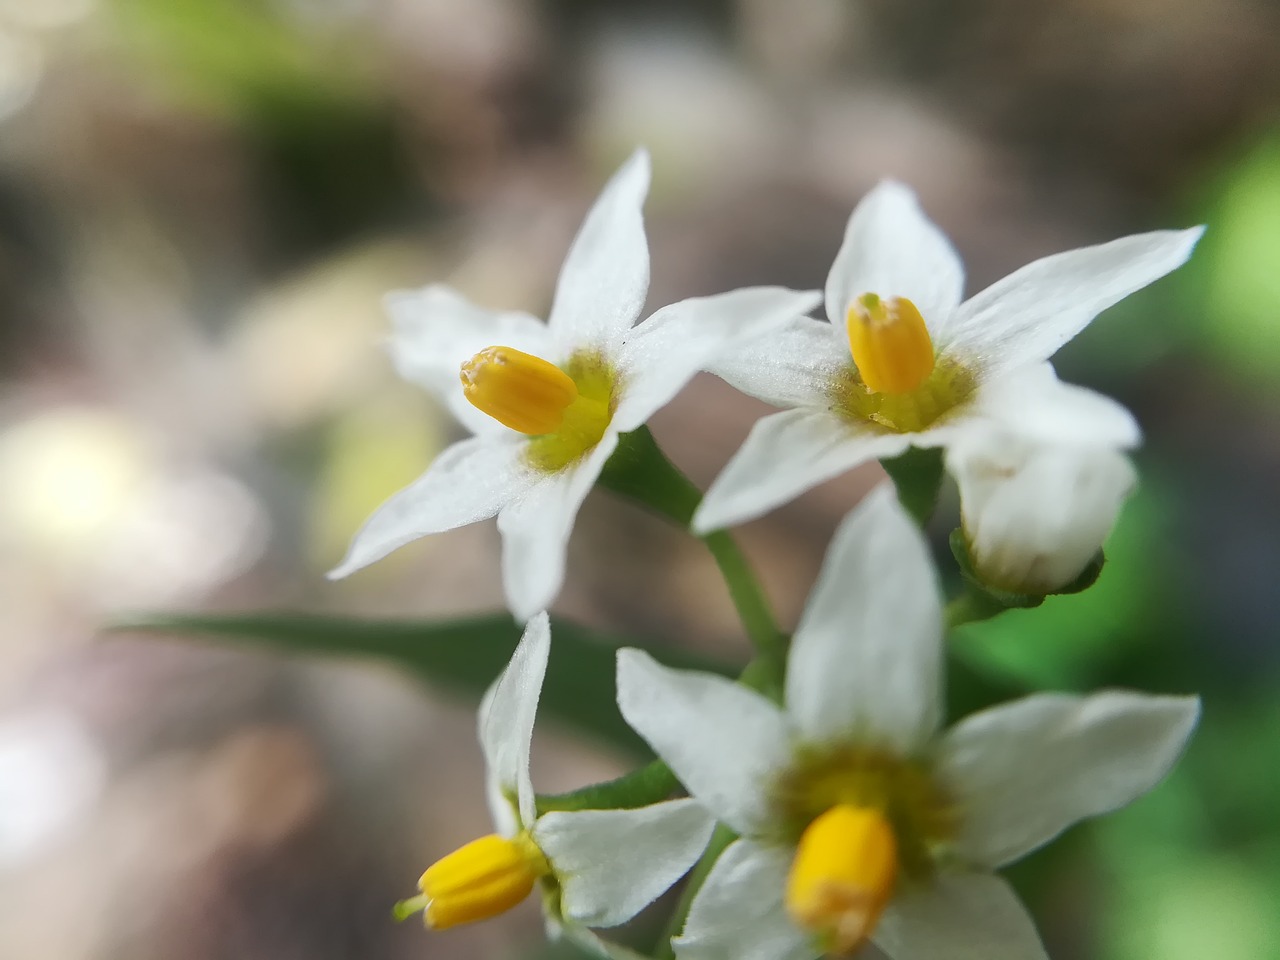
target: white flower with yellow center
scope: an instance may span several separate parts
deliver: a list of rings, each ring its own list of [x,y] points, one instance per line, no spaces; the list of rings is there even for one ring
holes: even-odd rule
[[[1113,448],[1090,443],[1044,443],[998,431],[974,431],[947,449],[947,469],[957,480],[962,506],[962,527],[970,568],[984,585],[1011,593],[1039,596],[1060,590],[1076,581],[1098,554],[1137,478],[1128,457]]]
[[[541,612],[530,621],[509,665],[484,697],[479,714],[479,734],[487,768],[487,793],[497,832],[469,843],[426,869],[419,882],[421,894],[397,906],[400,917],[421,910],[427,927],[441,929],[489,918],[520,904],[540,883],[548,925],[598,950],[607,949],[583,928],[616,926],[628,920],[676,882],[702,853],[714,825],[711,818],[693,799],[679,799],[630,810],[592,810],[549,812],[538,817],[529,770],[530,741],[551,642],[548,616]]]
[[[524,313],[484,311],[443,285],[391,295],[387,303],[396,328],[390,349],[400,374],[434,392],[475,436],[452,445],[438,456],[423,476],[382,505],[356,535],[344,561],[329,577],[342,578],[413,540],[497,515],[503,542],[503,579],[511,611],[521,620],[550,605],[563,581],[566,546],[578,509],[624,433],[640,427],[716,355],[813,309],[821,295],[772,287],[749,288],[671,304],[634,327],[647,294],[649,259],[641,212],[650,179],[648,154],[639,150],[613,177],[588,215],[564,262],[547,324]]]
[[[993,871],[1046,843],[1077,820],[1119,808],[1156,784],[1171,767],[1198,719],[1198,699],[1113,691],[1088,697],[1046,693],[985,710],[941,732],[942,607],[927,544],[888,489],[880,488],[843,522],[793,640],[785,683],[785,710],[739,684],[708,674],[664,668],[638,649],[618,652],[618,701],[624,716],[670,766],[692,794],[740,836],[720,857],[695,899],[675,948],[679,960],[802,960],[822,953],[849,954],[871,941],[894,960],[1030,960],[1045,956],[1031,921],[1012,890]]]
[[[911,190],[899,183],[885,181],[868,194],[854,211],[825,287],[827,322],[802,318],[714,362],[709,369],[736,387],[785,410],[762,419],[708,491],[692,523],[702,533],[751,519],[864,462],[898,456],[911,447],[945,447],[969,430],[994,423],[1051,440],[1065,435],[1089,435],[1098,443],[1120,447],[1135,444],[1138,434],[1126,410],[1103,396],[1059,383],[1045,361],[1102,311],[1185,262],[1203,228],[1141,234],[1036,260],[962,303],[963,267],[947,238],[923,215]]]

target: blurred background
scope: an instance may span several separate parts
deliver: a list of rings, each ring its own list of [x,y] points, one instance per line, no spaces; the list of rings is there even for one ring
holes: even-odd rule
[[[458,429],[423,393],[397,380],[383,351],[382,293],[397,287],[447,281],[484,305],[545,313],[563,252],[600,185],[637,143],[653,151],[651,306],[752,283],[821,287],[852,204],[885,174],[907,180],[967,260],[970,293],[1036,256],[1140,230],[1210,224],[1190,265],[1109,312],[1057,358],[1064,378],[1101,388],[1133,407],[1146,429],[1141,489],[1127,507],[1095,589],[962,631],[954,640],[956,712],[1036,688],[1202,691],[1205,718],[1185,761],[1165,786],[1122,813],[1080,828],[1011,871],[1057,960],[1280,958],[1280,377],[1280,6],[1266,0],[527,0],[0,0],[0,904],[0,956],[39,960],[550,957],[535,904],[477,927],[433,935],[388,917],[428,862],[487,829],[471,701],[377,663],[328,661],[98,631],[123,611],[285,609],[383,616],[451,616],[501,607],[492,523],[416,543],[342,584],[322,579],[368,511],[417,474]],[[581,513],[559,610],[577,620],[739,662],[748,654],[711,561],[694,541],[601,493]],[[741,532],[787,626],[794,623],[836,521],[880,475],[875,467],[834,482]],[[765,408],[703,377],[653,423],[672,458],[702,484],[712,478]],[[535,782],[542,791],[565,790],[628,768],[596,739],[546,723],[535,740]],[[938,544],[957,518],[953,500],[938,517]]]

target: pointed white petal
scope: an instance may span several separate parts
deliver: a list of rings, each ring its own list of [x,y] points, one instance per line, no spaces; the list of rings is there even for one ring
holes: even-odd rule
[[[831,324],[806,317],[796,317],[773,332],[755,339],[713,359],[706,368],[741,391],[778,407],[822,407],[828,402],[831,386],[850,363],[849,347],[833,336]]]
[[[522,823],[531,824],[535,818],[534,797],[529,770],[530,747],[535,717],[546,668],[551,639],[549,619],[544,610],[530,619],[509,664],[487,692],[481,704],[478,723],[479,737],[486,763],[487,777],[491,790],[500,790],[505,797],[515,796]]]
[[[936,960],[944,957],[948,960],[1048,960],[1031,918],[1017,896],[1004,880],[991,874],[972,873],[968,874],[942,874],[927,888],[900,895],[887,907],[873,936],[875,942],[891,960]]]
[[[737,345],[761,338],[816,306],[821,297],[817,291],[799,292],[779,287],[745,288],[714,296],[688,299],[663,308],[627,334],[619,352],[619,365],[626,384],[625,393],[613,418],[618,430],[625,432],[636,428],[674,397],[698,371],[706,368],[709,363]]]
[[[473,433],[512,433],[507,428],[475,408],[464,397],[459,376],[461,364],[488,346],[507,346],[554,361],[558,360],[548,326],[532,316],[519,312],[486,310],[470,302],[458,292],[444,285],[431,285],[420,289],[389,293],[383,301],[395,329],[388,345],[397,371],[405,379],[423,386],[444,402],[452,413]]]
[[[608,183],[587,216],[566,257],[559,278],[549,324],[560,345],[571,348],[596,347],[612,353],[611,349],[637,318],[645,300],[649,281],[649,256],[642,215],[642,208],[650,182],[650,162],[646,150],[637,150]]]
[[[832,541],[816,585],[796,631],[789,658],[786,682],[787,712],[807,741],[833,741],[856,735],[896,752],[910,752],[932,735],[939,721],[942,660],[942,614],[939,588],[929,547],[920,531],[900,505],[888,481],[869,494],[841,524]]]
[[[524,463],[524,438],[510,437],[475,437],[455,443],[440,453],[421,477],[383,503],[356,534],[343,562],[328,574],[330,580],[345,577],[417,538],[463,526],[492,516],[533,486],[537,478]]]
[[[954,792],[965,817],[956,853],[970,862],[994,868],[1017,859],[1045,843],[1078,820],[1118,809],[1155,786],[1168,772],[1186,744],[1199,715],[1199,698],[1158,696],[1112,691],[1085,697],[1057,694],[1039,694],[970,716],[947,733],[941,745],[938,771]]]
[[[848,423],[824,409],[802,408],[775,413],[758,421],[741,447],[710,487],[693,518],[692,529],[701,534],[751,520],[840,474],[870,460],[899,455],[913,442],[909,436],[874,431],[868,426]]]
[[[566,919],[591,927],[610,927],[624,923],[672,886],[691,867],[705,849],[715,820],[695,800],[681,799],[628,810],[590,810],[546,813],[536,822],[532,837],[551,863],[562,892],[561,908]]]
[[[1140,428],[1127,408],[1110,398],[1089,389],[1061,382],[1049,363],[1035,363],[982,383],[965,408],[966,421],[985,420],[1037,442],[1110,446],[1123,449],[1136,446],[1141,440]]]
[[[578,462],[556,474],[544,476],[519,499],[503,509],[498,517],[498,526],[503,538],[502,566],[504,586],[509,607],[517,619],[523,619],[538,610],[550,607],[563,584],[568,540],[578,511],[618,442],[617,432],[611,430]]]
[[[959,303],[963,292],[964,276],[961,261],[945,235],[924,215],[912,190],[899,183],[885,180],[863,198],[851,215],[842,245],[829,272],[826,287],[826,310],[833,327],[843,335],[848,308],[857,296],[870,292],[885,297],[905,297],[914,303],[931,330],[946,320]]]
[[[994,377],[1022,365],[1045,360],[1088,325],[1099,313],[1185,263],[1204,229],[1199,227],[1187,230],[1150,232],[1046,257],[1021,268],[963,303],[935,345],[940,355],[951,355],[981,369],[985,377]]]
[[[729,846],[719,858],[694,900],[682,934],[673,940],[677,960],[808,960],[819,955],[806,934],[791,922],[784,908],[784,895],[792,852],[781,848],[764,847],[747,840],[738,840]]]
[[[772,776],[791,759],[791,743],[782,712],[764,697],[728,679],[701,672],[666,669],[643,651],[627,648],[617,651],[617,699],[623,717],[668,764],[692,796],[738,833],[753,833],[768,822],[767,793]]]

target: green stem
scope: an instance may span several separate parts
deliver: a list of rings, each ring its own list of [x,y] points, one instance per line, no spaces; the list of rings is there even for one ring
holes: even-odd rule
[[[605,466],[600,479],[601,485],[617,493],[635,500],[687,529],[701,498],[701,491],[667,459],[645,426],[637,430],[621,435],[618,448]],[[718,531],[701,538],[710,550],[728,587],[730,595],[747,635],[758,652],[780,676],[784,668],[787,639],[776,623],[764,591],[741,550],[726,531]]]
[[[966,590],[946,604],[944,616],[947,629],[950,630],[965,624],[989,619],[1007,608],[989,596],[971,589]]]
[[[737,834],[722,824],[717,824],[706,849],[698,862],[693,868],[656,950],[655,960],[673,960],[674,954],[672,939],[681,933],[693,902],[717,861],[727,847],[737,839]]]

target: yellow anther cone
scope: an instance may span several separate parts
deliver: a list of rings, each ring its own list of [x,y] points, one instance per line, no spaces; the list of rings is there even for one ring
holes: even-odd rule
[[[561,426],[566,410],[578,396],[578,388],[570,376],[550,362],[510,347],[489,346],[461,365],[460,375],[465,397],[478,409],[512,429],[528,435],[540,435],[554,432]]]
[[[548,872],[547,864],[533,842],[522,836],[513,839],[490,834],[471,842],[438,861],[425,871],[419,881],[422,897],[417,899],[425,906],[424,921],[429,928],[440,929],[490,918],[512,908],[528,896],[538,878]]]
[[[935,367],[935,355],[930,335],[920,312],[910,300],[898,297],[883,299],[871,292],[858,298],[847,312],[847,331],[852,355],[863,383],[874,393],[903,394],[912,392],[925,383]]]
[[[817,934],[825,950],[835,954],[850,954],[870,935],[893,892],[897,871],[897,846],[893,830],[880,810],[839,804],[816,818],[803,832],[789,876],[786,894],[786,909],[796,924]]]

